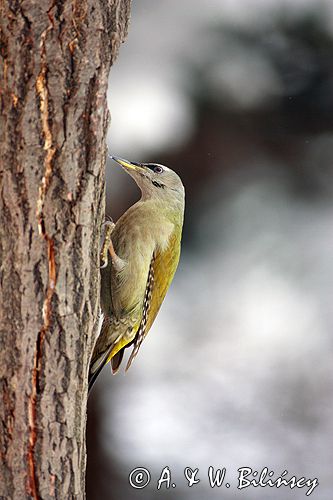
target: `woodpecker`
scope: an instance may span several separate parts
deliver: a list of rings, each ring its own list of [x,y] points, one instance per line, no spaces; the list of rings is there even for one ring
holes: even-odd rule
[[[185,191],[180,177],[168,167],[159,164],[131,162],[117,157],[110,157],[116,162],[133,178],[141,191],[141,198],[122,215],[116,223],[106,222],[105,238],[101,256],[102,261],[101,276],[101,330],[94,349],[89,370],[89,391],[105,364],[110,361],[113,374],[118,371],[126,349],[131,347],[132,351],[127,363],[126,371],[130,366],[155,319],[176,271],[180,256],[185,200]]]

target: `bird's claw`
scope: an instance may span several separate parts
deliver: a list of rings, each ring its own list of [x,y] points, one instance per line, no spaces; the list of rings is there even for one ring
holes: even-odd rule
[[[101,248],[100,257],[100,269],[103,269],[107,267],[108,263],[108,250],[110,246],[111,240],[111,235],[113,230],[115,226],[111,218],[107,218],[110,219],[103,222],[102,227],[105,230],[104,235],[104,240]]]

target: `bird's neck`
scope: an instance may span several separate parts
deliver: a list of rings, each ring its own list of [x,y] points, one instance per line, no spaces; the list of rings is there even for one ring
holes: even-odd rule
[[[161,198],[151,197],[147,198],[142,196],[142,197],[137,203],[140,208],[148,213],[153,215],[160,219],[160,220],[165,219],[172,223],[176,225],[182,225],[184,216],[184,199],[180,197],[176,197],[165,199]]]

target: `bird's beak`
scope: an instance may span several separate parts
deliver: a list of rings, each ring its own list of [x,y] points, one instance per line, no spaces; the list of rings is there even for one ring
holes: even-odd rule
[[[126,169],[131,169],[140,172],[140,171],[144,171],[144,168],[140,163],[132,162],[129,161],[118,157],[112,156],[109,157]]]

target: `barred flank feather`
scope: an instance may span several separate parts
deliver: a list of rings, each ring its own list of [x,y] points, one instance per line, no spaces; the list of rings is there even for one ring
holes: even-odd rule
[[[144,339],[146,335],[146,331],[148,316],[149,311],[150,307],[154,282],[154,270],[153,266],[155,259],[154,255],[150,264],[147,283],[145,294],[143,307],[142,318],[138,331],[134,340],[134,345],[133,350],[126,366],[126,372],[129,368],[133,360],[137,354]]]

